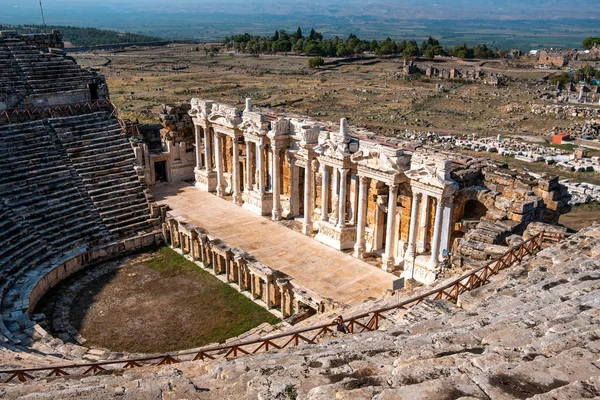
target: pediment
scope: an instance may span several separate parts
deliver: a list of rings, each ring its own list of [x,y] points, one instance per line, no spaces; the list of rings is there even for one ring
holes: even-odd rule
[[[374,151],[359,150],[358,152],[354,153],[351,157],[352,162],[358,163],[360,165],[370,168],[384,171],[397,172],[404,172],[406,163],[402,163],[400,157],[390,157],[384,154]]]
[[[219,125],[228,127],[233,128],[240,124],[241,120],[237,117],[236,117],[218,112],[213,112],[207,117],[208,121],[215,125]]]
[[[440,178],[429,168],[425,166],[417,169],[412,169],[405,172],[406,176],[413,181],[415,181],[427,186],[430,186],[435,188],[444,189],[449,185],[454,183]]]

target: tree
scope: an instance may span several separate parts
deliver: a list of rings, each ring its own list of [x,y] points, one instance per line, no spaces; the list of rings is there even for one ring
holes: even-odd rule
[[[596,77],[597,73],[597,72],[593,66],[589,65],[582,68],[581,68],[575,72],[575,80],[578,81],[584,81],[589,82]]]
[[[279,40],[279,32],[280,31],[276,30],[274,35],[272,36],[271,41],[275,42]]]
[[[404,58],[410,58],[419,56],[420,54],[419,48],[416,42],[417,41],[412,40],[411,41],[407,43],[406,47],[402,53]]]
[[[390,55],[396,53],[396,45],[394,41],[390,38],[389,37],[385,39],[386,40],[380,42],[376,51],[376,55],[381,56],[386,55]]]
[[[562,73],[554,75],[550,77],[550,83],[554,85],[560,84],[565,85],[570,82],[571,82],[571,79],[568,74],[569,73],[563,72]]]
[[[585,50],[589,50],[594,47],[595,44],[600,44],[600,37],[589,37],[583,41],[583,47]]]
[[[300,27],[298,27],[295,35],[297,39],[302,39],[303,37],[302,35],[302,31]]]
[[[308,66],[311,68],[319,68],[319,67],[324,65],[324,59],[320,57],[313,57],[308,59]]]

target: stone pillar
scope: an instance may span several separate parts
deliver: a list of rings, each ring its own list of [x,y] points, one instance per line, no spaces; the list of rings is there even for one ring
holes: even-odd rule
[[[275,148],[272,148],[272,185],[273,201],[272,218],[275,222],[281,220],[281,216],[282,210],[280,198],[281,190],[280,162],[279,149]]]
[[[451,249],[449,249],[452,230],[452,215],[453,207],[451,202],[444,203],[443,220],[442,227],[441,248],[442,253],[445,250],[449,252]]]
[[[411,210],[411,215],[408,246],[407,253],[406,252],[407,257],[414,257],[416,250],[416,241],[418,221],[418,211],[420,202],[422,195],[419,193],[414,193],[413,196]]]
[[[250,273],[251,287],[250,286],[251,292],[251,298],[254,299],[255,299],[255,285],[256,287],[255,280],[255,275],[252,273]]]
[[[224,196],[225,187],[224,183],[223,174],[223,155],[221,149],[221,134],[215,132],[214,138],[215,156],[215,161],[217,172],[217,196],[222,197]]]
[[[394,184],[389,186],[388,203],[387,217],[386,236],[385,252],[383,256],[383,270],[387,272],[392,272],[394,268],[394,245],[396,228],[395,230],[396,213],[397,193],[398,185]]]
[[[278,282],[278,287],[280,292],[280,296],[281,302],[280,307],[283,319],[284,318],[286,318],[286,295],[284,287],[280,284]]]
[[[256,146],[256,168],[258,171],[258,190],[261,194],[265,193],[265,181],[264,158],[264,151],[265,145],[257,143]]]
[[[357,240],[354,251],[354,256],[361,259],[364,257],[365,247],[365,238],[366,216],[367,211],[368,189],[368,178],[360,175],[359,180],[359,191],[358,204],[357,227]]]
[[[357,223],[358,203],[359,181],[358,176],[354,173],[350,173],[350,208],[348,211],[348,221],[350,225],[354,225]]]
[[[299,170],[296,166],[296,159],[291,157],[290,158],[290,173],[291,177],[290,198],[290,211],[293,216],[296,217],[299,215],[299,201],[300,203],[299,194]]]
[[[213,168],[212,163],[212,158],[211,156],[212,154],[210,146],[209,129],[205,127],[204,132],[204,137],[205,159],[205,166],[206,170],[210,172]]]
[[[321,209],[321,220],[326,222],[329,218],[328,214],[329,196],[329,184],[330,176],[329,167],[323,164],[322,173],[322,191],[321,196],[322,200]]]
[[[339,170],[340,174],[339,202],[338,205],[339,211],[338,222],[338,226],[343,227],[346,222],[346,211],[347,189],[347,179],[348,169],[343,168]]]
[[[429,263],[430,267],[437,267],[438,263],[440,248],[441,237],[443,212],[443,205],[440,198],[437,202],[435,217],[433,237],[431,253],[431,257]]]
[[[212,251],[212,266],[214,275],[217,275],[217,257],[218,257],[215,251],[213,249]]]
[[[312,235],[313,228],[312,223],[312,161],[309,157],[306,162],[305,172],[304,201],[304,215],[303,230],[303,234],[310,236]]]
[[[179,232],[179,240],[180,248],[182,252],[182,254],[185,254],[184,243],[184,236],[182,232]]]
[[[194,240],[193,237],[193,233],[191,233],[190,236],[190,255],[192,259],[192,261],[196,261],[197,257],[195,250]]]
[[[201,170],[202,166],[201,143],[200,127],[196,125],[194,126],[195,130],[195,144],[196,166],[196,170]]]
[[[336,167],[332,167],[332,198],[335,198],[339,193],[339,189],[338,170]],[[334,216],[335,219],[338,216]]]
[[[241,265],[241,258],[237,257],[234,260],[236,261],[235,265],[237,269],[237,273],[238,281],[237,279],[238,287],[238,291],[241,292],[242,292],[243,288],[243,280],[242,275],[243,273]]]
[[[252,151],[253,143],[251,142],[246,141],[246,191],[248,192],[252,191],[253,187],[253,177],[254,175],[252,165]]]
[[[430,212],[429,196],[425,194],[422,194],[421,203],[421,207],[419,221],[419,230],[417,233],[417,250],[424,252],[427,250],[427,246],[429,231],[428,233]]]
[[[227,255],[224,257],[225,263],[225,268],[226,282],[229,283],[230,283],[230,259]]]
[[[232,139],[233,144],[232,149],[232,162],[233,166],[232,173],[232,190],[233,200],[235,204],[240,205],[242,204],[242,199],[240,187],[241,184],[240,179],[239,160],[239,156],[238,137],[234,135]]]
[[[267,310],[271,309],[270,290],[270,286],[271,286],[269,277],[267,277],[265,281],[265,297],[266,297],[265,301]]]

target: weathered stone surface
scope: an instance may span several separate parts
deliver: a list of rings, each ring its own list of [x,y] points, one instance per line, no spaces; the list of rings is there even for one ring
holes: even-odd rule
[[[446,302],[427,301],[410,310],[396,313],[396,317],[386,321],[385,330],[354,335],[330,334],[319,344],[235,359],[230,361],[188,362],[162,368],[147,368],[128,371],[122,376],[97,376],[77,379],[4,386],[7,398],[51,392],[55,399],[67,399],[75,393],[82,399],[97,399],[115,396],[126,399],[155,398],[246,399],[288,399],[290,393],[297,393],[298,398],[317,399],[524,399],[529,398],[541,400],[554,399],[591,398],[599,396],[600,322],[598,310],[600,303],[600,261],[583,248],[600,240],[600,225],[595,225],[555,246],[543,250],[536,257],[494,277],[490,284],[461,296],[462,310]]]

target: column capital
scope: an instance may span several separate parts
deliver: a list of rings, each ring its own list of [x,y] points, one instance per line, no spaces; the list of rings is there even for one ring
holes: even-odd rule
[[[370,178],[369,178],[366,176],[360,176],[359,174],[359,182],[362,184],[367,184]]]

